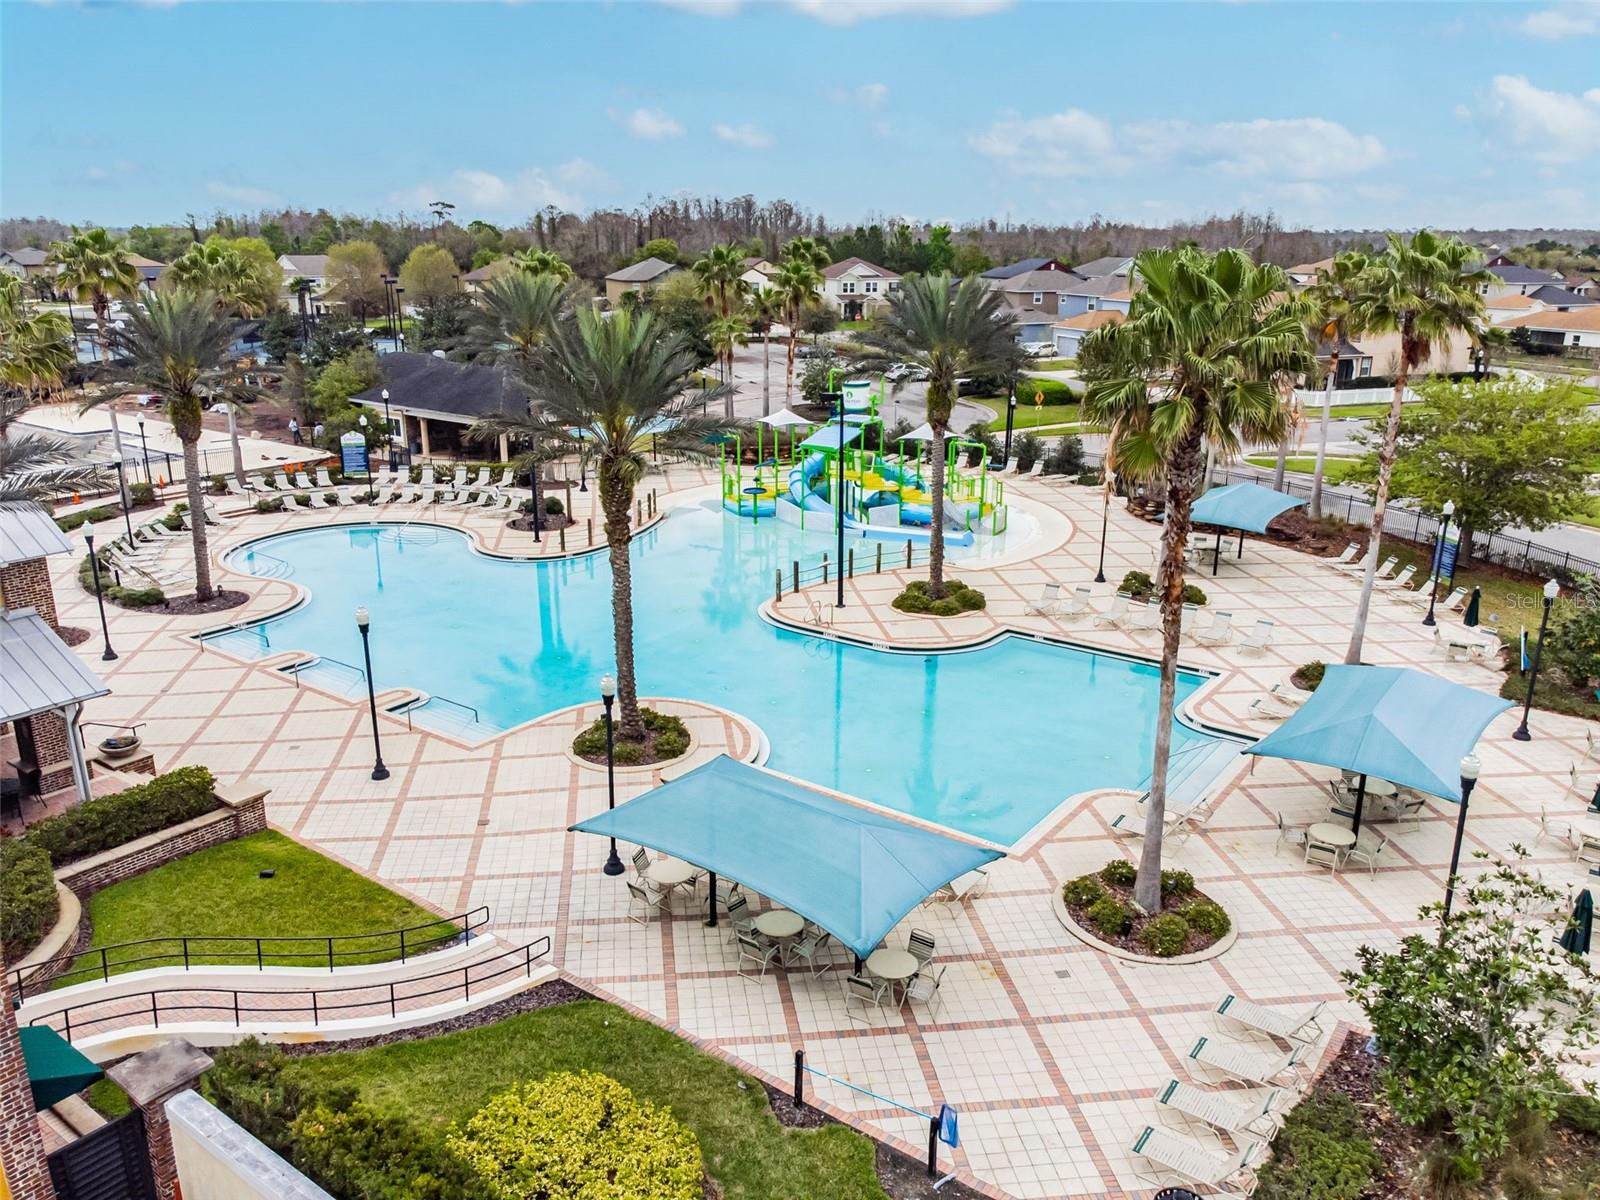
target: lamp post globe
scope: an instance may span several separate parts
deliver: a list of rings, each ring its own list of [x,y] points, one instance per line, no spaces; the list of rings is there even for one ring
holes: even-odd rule
[[[364,605],[355,609],[355,619],[362,641],[365,672],[368,686],[370,718],[373,738],[375,759],[370,778],[378,782],[389,778],[390,772],[382,760],[380,735],[376,709],[375,694],[370,647],[370,614]]]
[[[104,647],[101,657],[102,661],[115,661],[118,657],[111,645],[97,558],[94,545],[95,533],[93,522],[85,521],[82,528],[90,562],[92,579],[102,628]]]
[[[598,682],[604,709],[604,722],[606,734],[606,755],[608,798],[608,811],[615,808],[614,751],[614,735],[613,708],[617,687],[616,678],[607,671]],[[625,869],[619,855],[615,836],[610,838],[608,858],[602,870],[609,876],[622,875]]]
[[[1559,593],[1559,582],[1552,577],[1543,587],[1543,609],[1538,640],[1526,691],[1522,720],[1512,736],[1516,741],[1531,741],[1529,722],[1531,705],[1542,660],[1542,652],[1553,604]]]

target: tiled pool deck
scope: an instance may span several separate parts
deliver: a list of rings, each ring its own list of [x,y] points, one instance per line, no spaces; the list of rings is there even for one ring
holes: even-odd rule
[[[271,788],[269,819],[301,839],[448,912],[488,903],[496,930],[512,942],[549,932],[561,970],[782,1082],[801,1046],[814,1066],[917,1108],[949,1102],[961,1111],[962,1144],[952,1160],[993,1195],[1037,1196],[1138,1194],[1127,1147],[1153,1115],[1151,1093],[1174,1074],[1197,1035],[1217,1030],[1209,1011],[1226,992],[1285,1007],[1326,998],[1348,1020],[1339,979],[1360,944],[1389,944],[1418,926],[1416,908],[1441,896],[1456,809],[1432,801],[1420,826],[1398,828],[1374,878],[1358,868],[1334,876],[1275,849],[1277,812],[1304,823],[1324,812],[1326,770],[1266,759],[1227,788],[1206,827],[1167,855],[1230,908],[1241,935],[1230,951],[1207,963],[1156,966],[1113,960],[1074,941],[1053,916],[1050,895],[1061,883],[1137,846],[1108,832],[1125,796],[1078,794],[993,872],[990,891],[968,905],[927,905],[905,922],[933,932],[947,973],[936,1017],[915,1009],[866,1023],[845,1013],[837,973],[740,979],[724,930],[710,931],[687,905],[649,928],[626,920],[627,890],[601,873],[605,843],[564,833],[566,825],[605,806],[605,775],[576,765],[564,750],[583,713],[536,723],[475,748],[385,718],[383,751],[393,777],[373,783],[365,706],[203,649],[187,636],[219,620],[117,611],[110,618],[119,661],[101,665],[97,637],[80,648],[115,690],[89,706],[88,719],[139,722],[161,768],[203,763],[224,779],[248,775]],[[901,582],[892,576],[851,579],[835,629],[867,640],[922,646],[981,639],[1007,626],[1150,656],[1158,638],[1023,614],[1045,580],[1088,584],[1096,571],[1101,513],[1098,490],[1018,480],[1012,496],[1051,511],[1025,560],[957,574],[988,594],[987,612],[945,621],[900,615],[887,606]],[[1263,654],[1185,646],[1184,663],[1223,673],[1195,709],[1200,721],[1260,735],[1272,726],[1250,715],[1248,703],[1307,659],[1341,660],[1357,582],[1320,560],[1252,540],[1242,563],[1196,581],[1244,628],[1260,615],[1276,621],[1275,643]],[[1478,747],[1484,768],[1467,827],[1467,853],[1533,843],[1541,803],[1575,817],[1584,802],[1564,794],[1574,760],[1592,784],[1600,762],[1584,762],[1584,721],[1536,712],[1532,742],[1513,742],[1514,712],[1495,720]],[[1496,673],[1472,662],[1444,662],[1412,606],[1380,595],[1369,628],[1368,661],[1415,667],[1488,690]],[[1113,506],[1101,605],[1127,569],[1150,569],[1156,530]],[[815,1095],[914,1150],[926,1141],[921,1119],[826,1082]],[[499,553],[533,553],[531,535],[505,530],[504,519],[443,509],[425,519],[468,527]],[[699,707],[689,714],[704,752],[753,753],[746,725]],[[317,521],[367,517],[357,511],[244,518],[218,537],[218,547]],[[63,622],[97,629],[95,611],[65,556],[52,561]],[[1588,878],[1566,851],[1547,841],[1532,849],[1548,881],[1567,887]],[[714,473],[679,467],[647,481],[666,497],[714,482]],[[276,610],[293,596],[288,583],[231,579],[254,593],[249,613]],[[1073,797],[1071,764],[1039,764]],[[619,780],[619,799],[649,786],[637,775]],[[807,606],[789,598],[777,615],[800,622]],[[593,495],[575,494],[580,522]]]

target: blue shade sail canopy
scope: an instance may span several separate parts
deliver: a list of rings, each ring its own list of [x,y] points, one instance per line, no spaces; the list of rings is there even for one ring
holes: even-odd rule
[[[1241,483],[1209,490],[1193,504],[1191,519],[1193,524],[1225,527],[1263,534],[1270,521],[1288,509],[1304,505],[1305,501],[1253,483]]]
[[[817,924],[862,958],[868,956],[918,903],[956,877],[1003,856],[999,848],[942,833],[723,756],[614,808],[571,826],[571,830],[616,838],[664,853],[738,882]]]
[[[1483,731],[1496,716],[1515,705],[1508,701],[1413,669],[1339,665],[1327,667],[1322,683],[1305,703],[1277,729],[1247,749],[1245,753],[1325,765],[1384,780],[1451,801],[1460,802],[1460,760],[1473,750]]]
[[[837,451],[843,446],[849,446],[861,436],[862,430],[860,426],[845,425],[842,430],[837,423],[825,425],[817,430],[800,443],[801,449]]]

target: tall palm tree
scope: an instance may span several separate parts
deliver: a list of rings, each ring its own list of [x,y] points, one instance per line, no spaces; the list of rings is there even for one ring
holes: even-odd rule
[[[557,252],[530,247],[513,253],[507,259],[509,265],[519,271],[536,276],[551,275],[563,283],[572,281],[574,274],[572,268]]]
[[[721,373],[724,390],[725,418],[731,422],[734,417],[734,396],[735,390],[731,384],[732,359],[735,347],[747,341],[748,321],[742,313],[734,313],[715,317],[708,326],[707,336],[719,364],[727,363],[726,369]]]
[[[1360,662],[1389,494],[1404,394],[1412,371],[1426,361],[1437,344],[1449,342],[1455,336],[1471,337],[1484,320],[1484,306],[1478,288],[1491,278],[1486,272],[1471,267],[1478,253],[1461,240],[1420,229],[1409,241],[1398,234],[1389,233],[1387,247],[1364,276],[1365,285],[1351,307],[1351,316],[1359,329],[1376,332],[1398,332],[1401,344],[1390,409],[1380,449],[1369,544],[1365,558],[1362,588],[1345,662],[1352,665]]]
[[[57,267],[56,287],[81,303],[89,304],[93,310],[103,360],[109,361],[111,350],[110,310],[114,300],[134,298],[143,278],[130,260],[127,241],[112,238],[102,227],[85,231],[75,229],[71,237],[51,244],[47,260]],[[126,462],[114,408],[110,416],[113,447],[119,462]],[[121,500],[125,509],[131,507],[126,484],[126,472],[119,472]]]
[[[0,275],[0,388],[19,390],[26,401],[55,390],[77,361],[70,322],[61,313],[37,311],[27,300],[20,281],[9,275]]]
[[[1309,509],[1310,519],[1319,520],[1322,516],[1322,496],[1332,396],[1337,380],[1342,344],[1362,334],[1352,314],[1352,307],[1362,293],[1365,273],[1370,269],[1370,259],[1364,251],[1352,250],[1336,256],[1329,268],[1319,273],[1317,281],[1303,294],[1313,312],[1314,326],[1329,348],[1318,444]]]
[[[234,321],[224,314],[217,295],[180,284],[173,289],[151,295],[141,305],[130,308],[126,325],[117,331],[117,347],[132,363],[136,378],[160,392],[165,412],[183,448],[198,601],[214,596],[204,516],[204,484],[198,444],[202,432],[203,394],[225,386]]]
[[[527,384],[529,415],[486,419],[473,426],[472,436],[481,439],[506,435],[524,445],[560,446],[585,455],[594,465],[612,572],[612,605],[621,737],[639,742],[646,734],[638,703],[634,654],[630,548],[635,489],[646,469],[645,436],[692,458],[704,459],[732,423],[699,415],[702,393],[687,390],[687,381],[699,369],[695,350],[683,334],[662,330],[652,314],[617,309],[605,318],[590,306],[557,323],[540,351],[538,367]]]
[[[958,377],[968,375],[1009,373],[1020,356],[1016,324],[1000,292],[971,275],[955,287],[949,274],[907,276],[874,326],[860,336],[870,351],[869,364],[894,361],[915,365],[927,373],[926,411],[934,436],[930,467],[931,518],[928,592],[934,599],[943,595],[946,440],[955,403]]]
[[[303,276],[295,276],[286,286],[288,291],[296,297],[301,329],[301,345],[302,351],[310,339],[308,302],[315,285],[311,279]]]
[[[267,280],[260,265],[232,247],[213,242],[191,244],[170,266],[168,273],[173,282],[193,290],[211,292],[223,308],[240,317],[261,316],[268,308],[268,297],[276,293],[277,280]]]
[[[1267,442],[1279,436],[1286,419],[1282,395],[1288,383],[1316,367],[1301,305],[1284,298],[1289,282],[1281,267],[1257,264],[1239,250],[1211,253],[1188,247],[1141,252],[1135,266],[1146,287],[1134,297],[1126,322],[1093,332],[1080,350],[1080,367],[1089,383],[1084,405],[1086,416],[1111,428],[1109,450],[1122,476],[1166,483],[1166,514],[1162,532],[1160,595],[1163,635],[1155,746],[1143,847],[1135,885],[1135,901],[1152,913],[1160,907],[1160,869],[1184,580],[1184,553],[1208,447],[1230,456],[1245,442]]]
[[[504,366],[525,381],[531,381],[537,369],[539,352],[569,303],[565,283],[555,274],[511,270],[491,278],[482,287],[478,304],[472,311],[463,344],[473,361]]]
[[[783,302],[777,290],[769,287],[760,289],[753,293],[747,304],[746,315],[750,329],[761,332],[763,351],[762,401],[762,416],[770,415],[770,347],[772,326],[783,314]]]
[[[808,307],[817,301],[817,290],[824,281],[823,270],[831,263],[831,256],[825,246],[814,237],[801,236],[790,240],[782,250],[775,288],[783,299],[784,321],[788,329],[785,404],[791,403],[796,342],[801,318]]]
[[[691,270],[707,302],[718,318],[727,321],[733,313],[734,303],[748,287],[741,277],[743,273],[743,255],[738,247],[730,245],[717,245],[692,264]],[[724,383],[731,380],[733,339],[725,337],[725,353],[718,356],[719,372]]]

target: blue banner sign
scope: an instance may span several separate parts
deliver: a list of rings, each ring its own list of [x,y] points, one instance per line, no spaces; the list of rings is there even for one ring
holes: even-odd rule
[[[365,437],[360,432],[350,431],[340,437],[341,468],[344,475],[370,475],[368,451]]]

